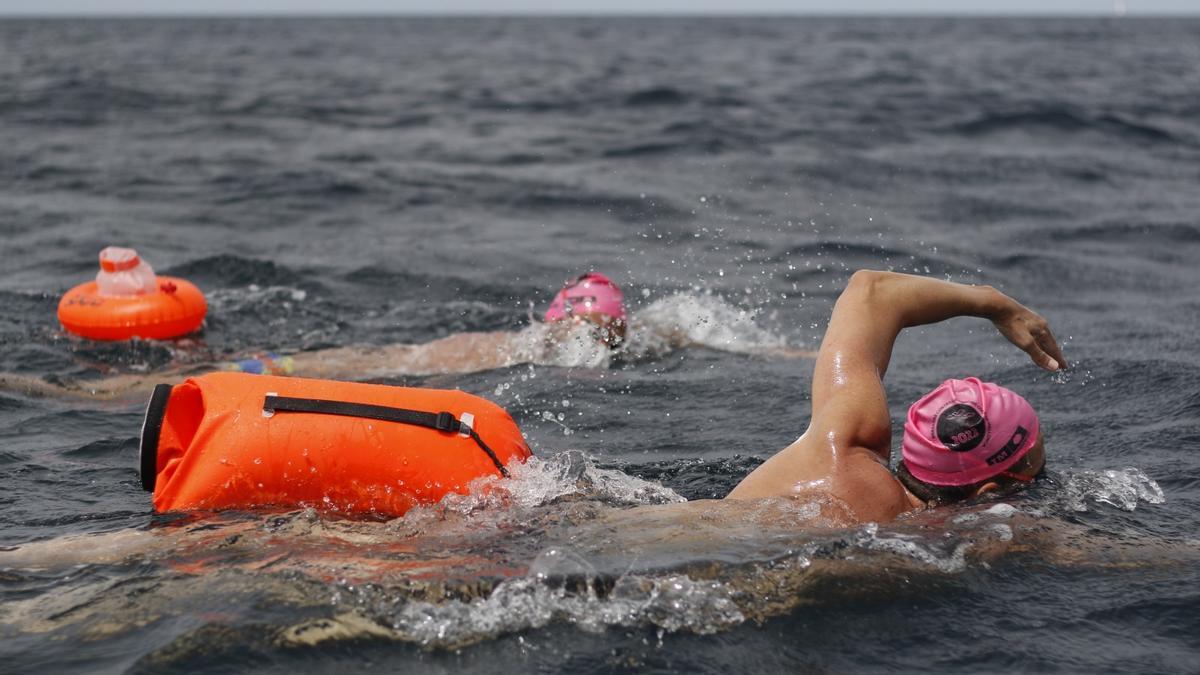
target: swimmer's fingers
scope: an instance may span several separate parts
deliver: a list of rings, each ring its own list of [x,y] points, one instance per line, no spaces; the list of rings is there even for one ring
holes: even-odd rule
[[[1029,355],[1036,365],[1050,371],[1055,371],[1066,367],[1066,363],[1045,319],[1036,313],[1014,302],[1011,310],[996,318],[994,322],[1000,332],[1011,342]]]
[[[1058,369],[1058,363],[1050,356],[1037,344],[1032,344],[1024,350],[1029,354],[1034,363],[1045,370],[1054,371]]]
[[[1044,319],[1031,312],[1032,317],[1026,319],[1025,334],[1019,340],[1014,343],[1029,355],[1036,365],[1051,372],[1066,368],[1066,363],[1057,344]]]
[[[1054,337],[1048,325],[1045,325],[1044,332],[1040,335],[1034,335],[1037,342],[1041,349],[1055,361],[1059,369],[1066,369],[1068,366],[1067,362],[1061,351],[1060,347],[1057,341]],[[1054,370],[1054,368],[1049,369]]]

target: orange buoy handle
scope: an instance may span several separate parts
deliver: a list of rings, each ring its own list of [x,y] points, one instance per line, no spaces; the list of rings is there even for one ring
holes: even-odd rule
[[[157,511],[236,509],[263,507],[311,507],[353,514],[401,515],[414,505],[435,503],[450,493],[467,494],[471,482],[485,476],[508,476],[508,465],[532,456],[522,434],[508,413],[493,402],[462,392],[223,372],[194,377],[177,386],[159,385],[150,399],[141,440],[141,472],[143,487],[154,493],[153,502]]]

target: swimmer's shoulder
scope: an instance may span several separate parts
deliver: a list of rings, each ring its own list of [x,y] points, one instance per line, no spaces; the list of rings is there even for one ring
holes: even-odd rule
[[[811,430],[794,443],[770,458],[747,476],[726,498],[735,500],[782,497],[803,502],[822,501],[831,505],[823,519],[834,519],[845,525],[873,522],[885,522],[922,506],[896,479],[877,450],[863,446],[840,444],[828,434],[815,433]]]
[[[832,502],[841,505],[845,513],[843,525],[850,526],[872,522],[877,523],[889,522],[904,514],[924,508],[924,504],[910,493],[896,478],[887,465],[874,452],[862,447],[843,461],[830,478],[826,492]]]

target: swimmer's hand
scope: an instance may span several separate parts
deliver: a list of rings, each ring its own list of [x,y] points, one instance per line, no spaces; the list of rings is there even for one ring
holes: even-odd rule
[[[991,320],[1002,335],[1019,348],[1027,353],[1036,365],[1049,371],[1055,371],[1067,368],[1067,363],[1050,329],[1047,321],[1040,315],[1001,293],[997,292],[1001,299]]]

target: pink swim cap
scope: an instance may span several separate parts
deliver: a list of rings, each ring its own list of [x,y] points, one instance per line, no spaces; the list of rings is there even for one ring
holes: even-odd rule
[[[908,412],[902,447],[903,460],[910,473],[919,480],[933,485],[952,486],[971,485],[995,476],[1017,463],[1038,440],[1039,421],[1032,407],[1023,397],[1001,386],[970,377],[963,380],[949,379],[912,405]]]
[[[595,313],[607,315],[615,319],[625,319],[626,315],[623,293],[609,278],[602,274],[590,271],[566,285],[554,298],[545,314],[545,321],[550,322],[562,320],[574,314],[586,314]]]

